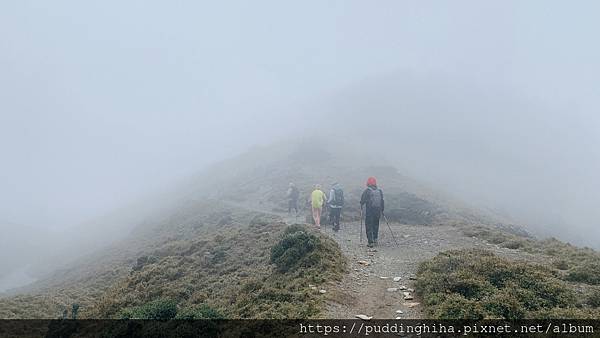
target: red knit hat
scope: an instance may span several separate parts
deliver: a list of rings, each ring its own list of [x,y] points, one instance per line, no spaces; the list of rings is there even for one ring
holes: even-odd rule
[[[374,177],[369,177],[367,181],[367,186],[376,186],[377,184],[376,178]]]

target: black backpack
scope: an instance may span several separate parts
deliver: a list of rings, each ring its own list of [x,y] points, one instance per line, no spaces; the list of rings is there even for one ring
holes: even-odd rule
[[[374,189],[368,188],[368,197],[367,206],[371,209],[381,210],[382,208],[383,202],[383,198],[382,193],[380,189]]]
[[[343,206],[344,204],[344,197],[343,190],[340,188],[334,188],[334,197],[331,204],[337,206]]]

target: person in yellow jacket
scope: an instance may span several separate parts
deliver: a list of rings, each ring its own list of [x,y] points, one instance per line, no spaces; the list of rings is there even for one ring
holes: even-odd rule
[[[314,189],[311,195],[311,202],[313,217],[316,227],[320,229],[320,224],[322,209],[326,200],[326,195],[321,189],[321,184],[316,184]]]

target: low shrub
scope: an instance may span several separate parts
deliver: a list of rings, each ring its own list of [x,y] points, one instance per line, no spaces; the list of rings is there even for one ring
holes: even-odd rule
[[[587,305],[588,305],[595,308],[600,308],[600,289],[596,288],[597,289],[592,290],[590,294],[588,296],[586,300]]]
[[[422,263],[418,270],[417,291],[422,296],[426,310],[433,318],[454,319],[479,319],[486,318],[517,319],[526,317],[531,312],[559,307],[567,307],[575,303],[575,294],[553,276],[552,270],[536,265],[519,262],[514,262],[498,257],[486,250],[471,249],[443,252],[431,260]]]
[[[166,299],[159,299],[142,305],[121,310],[119,314],[119,319],[136,319],[159,320],[166,320],[175,318],[177,314],[177,305],[175,301]]]
[[[279,272],[285,272],[293,270],[307,262],[308,254],[314,250],[318,243],[318,238],[314,235],[308,233],[302,229],[295,227],[290,227],[285,233],[282,239],[277,244],[272,247],[271,251],[270,262],[275,265]]]
[[[568,270],[569,268],[569,263],[565,260],[561,259],[557,259],[552,262],[552,266],[557,269],[562,270]]]
[[[194,308],[185,309],[181,311],[177,314],[175,318],[178,319],[194,320],[199,319],[223,319],[226,317],[221,312],[213,308],[206,304],[203,304],[199,306]]]
[[[566,280],[574,282],[580,282],[592,285],[600,285],[600,262],[596,261],[587,261],[573,268],[567,273]]]

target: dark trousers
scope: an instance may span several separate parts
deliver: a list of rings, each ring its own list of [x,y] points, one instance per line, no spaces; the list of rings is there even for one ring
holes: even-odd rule
[[[342,208],[330,208],[329,215],[329,219],[330,223],[333,227],[334,230],[339,230],[341,212]]]
[[[297,200],[293,199],[290,199],[288,202],[288,213],[291,213],[291,210],[294,209],[297,214],[298,212]]]
[[[379,223],[380,221],[381,211],[377,210],[371,210],[367,209],[365,217],[365,226],[368,243],[371,244],[376,243],[378,239]]]

